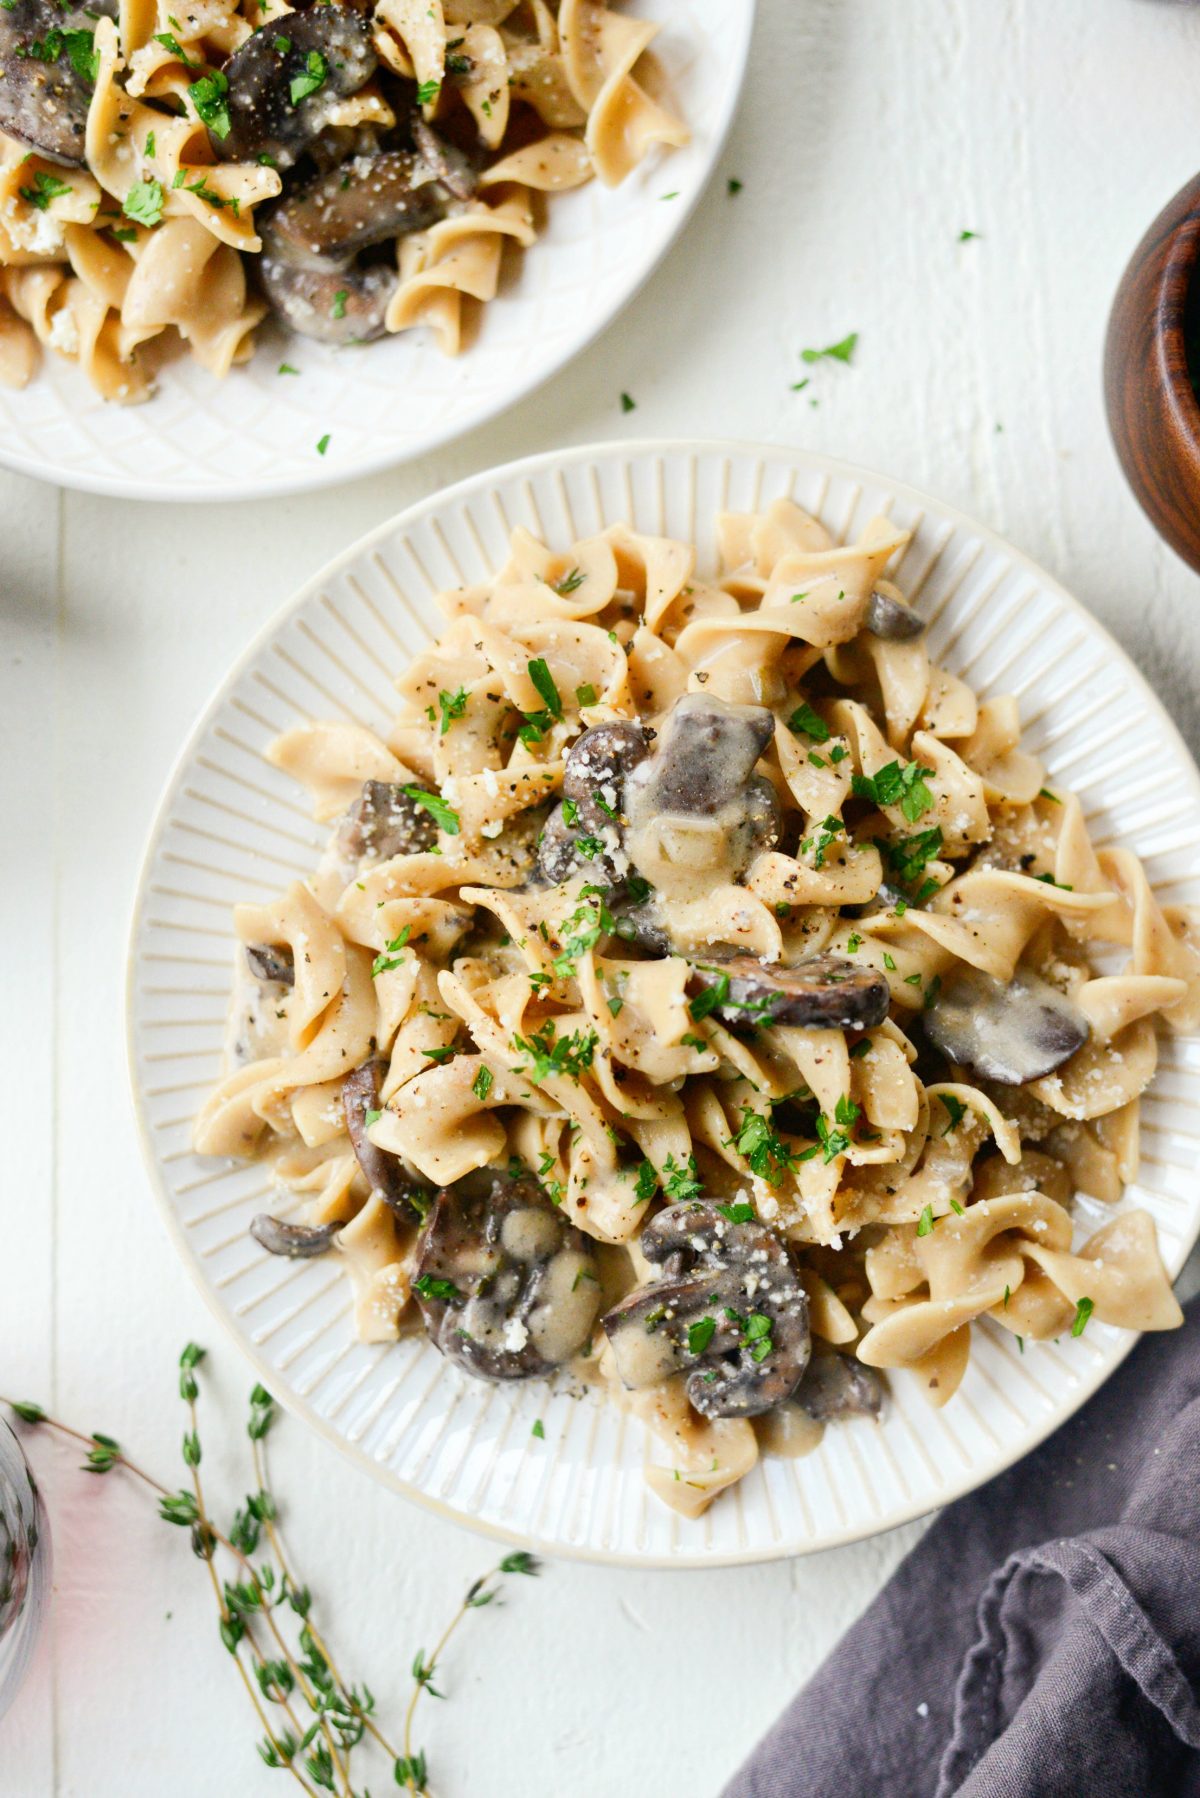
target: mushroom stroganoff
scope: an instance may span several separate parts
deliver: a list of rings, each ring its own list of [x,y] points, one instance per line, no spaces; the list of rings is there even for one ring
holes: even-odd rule
[[[768,1451],[800,1453],[831,1419],[881,1414],[884,1370],[906,1370],[940,1406],[964,1377],[975,1319],[1039,1340],[1098,1321],[1140,1330],[1181,1321],[1147,1214],[1124,1210],[1074,1249],[1073,1192],[1114,1203],[1136,1170],[1139,1096],[1155,1071],[1157,1032],[1200,1022],[1200,955],[1189,915],[1159,906],[1134,854],[1091,845],[1079,802],[1021,748],[1014,700],[983,700],[929,657],[922,621],[886,576],[908,539],[883,518],[846,548],[789,501],[718,520],[721,572],[702,577],[691,546],[614,527],[560,555],[520,530],[495,578],[441,595],[446,631],[398,680],[402,711],[385,739],[351,723],[304,723],[274,741],[270,759],[306,785],[333,834],[318,869],[272,903],[236,908],[242,953],[226,1076],[197,1121],[202,1153],[269,1158],[284,1215],[257,1216],[252,1233],[273,1254],[340,1256],[354,1285],[358,1332],[378,1342],[418,1328],[469,1376],[504,1381],[571,1369],[639,1412],[668,1446],[668,1462],[647,1475],[664,1501],[694,1516]]]
[[[20,387],[33,376],[43,344],[78,362],[105,398],[136,402],[150,393],[154,362],[140,346],[181,337],[204,367],[221,376],[252,353],[254,329],[271,310],[294,331],[330,344],[358,343],[424,325],[448,354],[462,348],[472,308],[495,297],[504,245],[534,242],[537,200],[590,180],[619,184],[654,145],[684,144],[687,130],[654,95],[655,70],[646,50],[658,27],[592,0],[124,0],[77,8],[68,0],[5,0],[0,11],[0,380]]]

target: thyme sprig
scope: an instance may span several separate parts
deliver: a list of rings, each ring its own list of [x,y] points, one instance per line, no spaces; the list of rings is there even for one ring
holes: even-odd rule
[[[174,1491],[132,1460],[115,1438],[98,1431],[84,1433],[51,1416],[38,1403],[0,1399],[28,1427],[45,1427],[84,1448],[83,1472],[102,1476],[121,1468],[156,1497],[161,1520],[188,1530],[193,1553],[205,1564],[217,1609],[220,1640],[235,1664],[261,1730],[255,1749],[267,1767],[287,1772],[308,1798],[370,1798],[351,1770],[351,1755],[368,1734],[387,1758],[395,1785],[415,1798],[430,1798],[427,1753],[414,1745],[413,1728],[420,1695],[444,1696],[432,1683],[451,1639],[468,1613],[498,1599],[502,1574],[536,1575],[539,1563],[525,1551],[512,1552],[471,1586],[428,1659],[421,1649],[412,1663],[412,1688],[403,1722],[403,1753],[394,1747],[377,1720],[374,1693],[344,1677],[314,1618],[311,1589],[297,1580],[279,1528],[279,1507],[268,1480],[265,1441],[276,1419],[274,1400],[261,1384],[251,1390],[247,1424],[255,1485],[225,1533],[213,1520],[200,1470],[203,1460],[198,1411],[200,1384],[197,1372],[206,1352],[190,1342],[179,1357],[178,1385],[188,1418],[180,1449],[189,1481]]]

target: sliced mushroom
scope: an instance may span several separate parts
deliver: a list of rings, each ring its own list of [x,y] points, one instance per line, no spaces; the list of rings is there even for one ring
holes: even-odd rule
[[[658,749],[632,772],[626,784],[626,810],[635,829],[662,819],[709,819],[722,826],[723,852],[728,871],[735,879],[758,853],[777,842],[781,826],[779,805],[770,782],[754,773],[755,764],[772,739],[775,718],[766,707],[741,705],[690,692],[680,698],[667,716]]]
[[[247,945],[245,951],[247,964],[254,975],[261,981],[273,982],[286,987],[294,987],[295,973],[293,951],[286,945],[276,945],[262,943]]]
[[[307,1226],[289,1223],[264,1212],[255,1216],[250,1223],[250,1233],[253,1239],[271,1254],[291,1258],[310,1258],[326,1253],[332,1246],[344,1224],[337,1222],[316,1226]]]
[[[478,183],[478,172],[470,157],[462,150],[445,142],[419,112],[413,114],[411,127],[414,142],[424,162],[453,197],[465,201],[474,196]]]
[[[875,969],[832,954],[822,954],[788,967],[770,965],[746,955],[693,964],[687,987],[693,996],[710,990],[717,995],[710,1009],[732,1028],[781,1024],[813,1029],[869,1029],[883,1022],[891,1002],[887,979]]]
[[[108,4],[90,8],[57,6],[52,0],[5,0],[0,9],[0,131],[29,146],[45,159],[66,166],[84,166],[87,114],[95,85],[90,74],[95,17],[110,16],[115,9]]]
[[[874,589],[870,594],[865,616],[865,628],[873,635],[882,640],[909,641],[922,634],[926,628],[924,620],[903,601],[893,596]]]
[[[253,32],[232,55],[225,67],[229,131],[223,138],[209,132],[215,156],[226,161],[253,161],[266,156],[281,172],[291,168],[325,127],[332,106],[361,89],[375,71],[377,60],[367,23],[351,7],[323,3],[307,11],[294,11]]]
[[[755,1416],[790,1398],[807,1366],[810,1348],[807,1297],[779,1240],[760,1223],[732,1223],[713,1202],[698,1201],[674,1205],[659,1213],[642,1231],[641,1248],[660,1269],[660,1277],[629,1295],[602,1319],[622,1382],[632,1388],[656,1384],[673,1373],[686,1372],[686,1396],[695,1408],[708,1417]]]
[[[369,779],[363,785],[358,799],[341,820],[338,833],[338,848],[341,853],[358,860],[383,861],[400,854],[415,854],[432,847],[437,840],[437,826],[433,817],[414,802],[401,785]]]
[[[886,1391],[881,1377],[850,1354],[843,1354],[823,1343],[814,1343],[810,1361],[791,1399],[815,1421],[824,1422],[855,1415],[868,1416],[878,1420]]]
[[[945,983],[924,1018],[925,1034],[950,1061],[975,1076],[1009,1086],[1020,1086],[1048,1074],[1068,1060],[1088,1040],[1089,1024],[1083,1013],[1059,991],[1028,971],[1019,969],[1008,984],[977,970],[967,970]]]
[[[545,879],[557,884],[581,867],[587,867],[593,880],[610,883],[621,878],[628,865],[623,852],[624,794],[627,776],[645,759],[654,734],[636,721],[611,720],[583,732],[567,753],[563,779],[564,801],[549,818],[539,846],[539,865]]]
[[[599,1307],[599,1275],[586,1238],[550,1205],[533,1175],[486,1169],[441,1192],[420,1240],[413,1290],[419,1301],[428,1333],[438,1349],[479,1379],[508,1380],[544,1375],[571,1360],[587,1342]]]
[[[360,1168],[374,1193],[379,1195],[391,1210],[408,1222],[421,1222],[429,1215],[433,1198],[431,1192],[409,1178],[397,1157],[375,1146],[368,1138],[368,1114],[380,1112],[382,1105],[380,1094],[384,1070],[384,1061],[374,1056],[344,1078],[342,1085],[343,1107],[347,1130]]]
[[[325,271],[343,266],[345,259],[375,244],[429,225],[444,212],[444,197],[426,166],[407,152],[393,151],[353,157],[288,195],[273,210],[262,231],[268,252],[299,267]]]

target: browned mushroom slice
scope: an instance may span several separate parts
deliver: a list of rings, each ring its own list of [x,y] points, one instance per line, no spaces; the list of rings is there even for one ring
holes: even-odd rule
[[[563,786],[564,801],[549,818],[539,846],[539,865],[544,878],[556,884],[580,868],[586,868],[592,881],[611,883],[621,878],[628,865],[623,854],[625,778],[645,759],[653,734],[636,721],[611,720],[583,732],[569,750],[564,767]]]
[[[895,641],[909,641],[922,634],[926,628],[925,621],[905,603],[893,596],[873,590],[869,598],[865,618],[866,630],[879,639]]]
[[[945,983],[924,1018],[925,1034],[950,1061],[976,1077],[1016,1087],[1048,1074],[1068,1060],[1088,1040],[1089,1026],[1085,1015],[1059,991],[1031,973],[1019,969],[1007,984],[978,970],[967,970]]]
[[[420,112],[413,114],[411,127],[414,142],[423,161],[452,196],[460,200],[469,200],[475,192],[478,184],[478,172],[471,158],[462,150],[448,143],[438,135]]]
[[[338,836],[338,849],[348,857],[380,861],[402,854],[416,854],[436,844],[437,828],[434,818],[414,802],[401,785],[373,780],[364,782],[359,798],[341,820]]]
[[[290,12],[272,25],[254,31],[231,56],[225,67],[229,128],[224,138],[209,132],[212,149],[222,161],[252,161],[267,157],[278,170],[289,170],[326,125],[332,105],[356,92],[371,78],[377,63],[367,23],[350,7],[323,3],[307,11]]]
[[[247,964],[254,975],[261,981],[272,982],[288,987],[294,986],[295,974],[293,951],[286,945],[279,946],[265,943],[247,945],[245,951]]]
[[[694,995],[713,994],[703,1007],[734,1028],[781,1024],[813,1029],[870,1029],[887,1017],[891,994],[886,978],[874,969],[828,953],[788,967],[767,964],[752,957],[740,956],[692,965],[687,988]]]
[[[347,1130],[358,1163],[374,1194],[378,1194],[391,1210],[408,1222],[422,1222],[429,1214],[433,1200],[432,1193],[407,1176],[399,1159],[370,1142],[367,1131],[381,1109],[381,1089],[384,1067],[382,1060],[376,1057],[365,1062],[345,1078],[342,1085],[343,1107]]]
[[[843,1354],[823,1343],[814,1343],[810,1362],[793,1395],[793,1402],[816,1421],[823,1422],[858,1415],[879,1419],[885,1392],[883,1381],[875,1370],[866,1366],[850,1354]]]
[[[780,1242],[761,1223],[735,1223],[713,1202],[680,1203],[659,1213],[643,1230],[640,1247],[661,1269],[661,1278],[631,1294],[602,1319],[622,1382],[632,1388],[655,1384],[674,1372],[687,1372],[686,1391],[692,1406],[708,1417],[755,1416],[790,1398],[807,1366],[810,1347],[807,1297]]]
[[[444,213],[444,195],[427,168],[409,153],[395,151],[371,155],[354,155],[288,195],[276,205],[263,225],[264,246],[269,253],[302,268],[327,271],[367,248],[432,223]]]
[[[486,1169],[441,1192],[421,1238],[413,1284],[430,1338],[441,1351],[477,1378],[508,1380],[547,1374],[574,1358],[588,1340],[599,1305],[599,1275],[586,1238],[550,1205],[533,1175]]]
[[[87,113],[94,87],[94,21],[99,14],[111,14],[109,5],[89,9],[58,6],[50,0],[4,0],[0,8],[0,131],[32,148],[45,159],[66,166],[84,166]]]
[[[338,1222],[317,1226],[307,1226],[288,1223],[264,1212],[255,1216],[250,1223],[250,1233],[253,1239],[271,1254],[291,1258],[311,1258],[328,1252],[344,1224]]]
[[[636,829],[662,818],[711,819],[722,825],[723,852],[731,877],[737,878],[759,852],[774,845],[780,834],[780,809],[771,783],[753,772],[774,731],[774,717],[766,707],[735,704],[694,692],[680,698],[667,716],[658,750],[632,773],[626,786],[626,808]]]
[[[382,263],[324,271],[297,267],[284,259],[263,253],[258,270],[265,294],[277,316],[300,336],[340,346],[373,341],[384,333],[387,309],[398,282],[395,268]]]

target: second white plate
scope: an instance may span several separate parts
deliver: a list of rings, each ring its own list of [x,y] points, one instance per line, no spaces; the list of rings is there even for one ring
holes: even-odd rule
[[[519,1388],[470,1382],[423,1340],[370,1348],[353,1340],[346,1277],[330,1259],[284,1264],[260,1251],[246,1231],[269,1194],[261,1168],[197,1159],[189,1150],[191,1119],[218,1073],[236,951],[230,910],[238,899],[264,899],[314,866],[326,833],[310,822],[301,793],[263,757],[271,737],[305,717],[347,717],[381,731],[396,709],[391,680],[442,622],[431,600],[438,588],[477,581],[503,561],[510,529],[523,524],[559,548],[615,522],[698,543],[701,567],[715,565],[715,513],[759,509],[787,494],[847,539],[880,512],[914,533],[895,577],[928,621],[931,654],[981,692],[1019,697],[1029,747],[1043,757],[1053,780],[1080,793],[1095,841],[1133,846],[1164,902],[1200,902],[1200,779],[1176,731],[1142,678],[1100,626],[1048,576],[988,531],[908,488],[811,454],[745,446],[662,443],[574,449],[483,474],[425,501],[345,552],[283,609],[234,668],[191,737],[164,797],[143,868],[130,949],[128,1018],[132,1076],[150,1174],[178,1248],[212,1307],[280,1398],[378,1478],[469,1525],[561,1555],[690,1567],[787,1556],[869,1535],[935,1507],[984,1481],[1033,1447],[1100,1385],[1133,1345],[1131,1336],[1094,1323],[1080,1339],[1027,1347],[986,1323],[977,1330],[965,1384],[944,1411],[930,1411],[913,1384],[898,1376],[880,1426],[860,1420],[828,1430],[818,1451],[804,1460],[767,1459],[695,1523],[663,1509],[641,1477],[648,1439],[618,1408],[532,1382]],[[1158,1075],[1144,1101],[1143,1173],[1125,1200],[1151,1211],[1173,1276],[1200,1232],[1200,1038],[1164,1038]],[[1081,1198],[1081,1233],[1112,1213]]]
[[[458,359],[445,357],[425,330],[342,351],[267,329],[252,362],[218,381],[185,356],[170,363],[152,400],[126,409],[99,399],[76,366],[49,352],[31,384],[19,393],[0,386],[0,463],[56,483],[127,498],[183,501],[247,499],[331,484],[425,454],[487,421],[544,382],[599,335],[642,285],[683,228],[719,158],[744,80],[756,0],[629,0],[628,11],[662,20],[654,46],[672,98],[693,134],[687,147],[652,157],[615,190],[593,182],[546,204],[544,228],[532,248],[517,257],[499,296],[484,308],[477,339]],[[281,359],[298,369],[298,376],[278,376]]]

